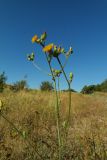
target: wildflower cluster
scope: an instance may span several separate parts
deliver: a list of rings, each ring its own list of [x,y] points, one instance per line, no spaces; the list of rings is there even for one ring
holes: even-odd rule
[[[44,43],[45,40],[47,36],[46,32],[44,32],[40,37],[39,39],[37,35],[34,35],[32,38],[32,43],[36,42],[36,43],[40,44]]]
[[[52,69],[52,71],[55,77],[60,77],[60,76],[62,72],[61,70]]]
[[[47,33],[45,31],[40,37],[40,38],[36,35],[35,34],[32,38],[32,43],[36,43],[41,45],[43,47],[42,51],[43,49],[43,52],[47,53],[49,60],[53,58],[51,57],[56,57],[57,58],[60,54],[64,54],[66,57],[67,59],[73,52],[73,50],[71,46],[67,52],[66,52],[64,48],[60,46],[54,45],[56,44],[51,43],[47,45],[45,45],[45,42],[47,37]],[[29,61],[33,61],[34,59],[34,53],[33,53],[29,55],[27,55]]]

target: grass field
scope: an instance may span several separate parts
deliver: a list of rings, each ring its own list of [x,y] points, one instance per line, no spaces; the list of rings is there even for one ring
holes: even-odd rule
[[[23,132],[23,137],[20,136],[12,126],[0,115],[0,160],[37,160],[42,159],[49,160],[47,159],[54,160],[58,160],[57,153],[58,144],[57,143],[56,128],[55,107],[55,96],[53,92],[28,91],[26,93],[25,91],[14,93],[5,91],[4,93],[0,94],[0,98],[4,103],[3,115],[17,127],[19,131]],[[63,123],[66,118],[67,112],[68,98],[67,94],[69,93],[62,92],[60,96],[61,96],[61,102],[60,106],[61,112],[60,117],[61,115],[61,131],[63,138],[63,144],[62,153],[62,160],[107,160],[107,93],[95,93],[91,95],[85,95],[78,93],[72,93],[72,106],[71,123],[70,127],[68,131],[68,136],[66,139],[66,134],[62,134],[64,133]]]

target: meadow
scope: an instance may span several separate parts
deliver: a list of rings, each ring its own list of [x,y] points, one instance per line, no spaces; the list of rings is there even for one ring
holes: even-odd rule
[[[34,90],[30,91],[22,91],[14,93],[8,90],[0,94],[0,98],[4,103],[3,114],[9,121],[9,123],[6,119],[0,116],[0,160],[38,160],[42,159],[47,160],[58,160],[57,153],[58,148],[56,132],[55,102],[55,92],[37,91]],[[62,160],[107,160],[107,93],[94,92],[93,94],[87,95],[79,93],[71,93],[71,104],[72,108],[71,113],[71,120],[67,138],[66,137],[66,133],[64,134],[64,130],[63,123],[66,118],[68,101],[68,92],[60,92],[60,98],[61,100],[60,105],[61,113],[60,111],[61,121],[61,132],[63,137],[63,141],[62,156]],[[22,137],[15,129],[10,123],[11,121],[22,134]]]

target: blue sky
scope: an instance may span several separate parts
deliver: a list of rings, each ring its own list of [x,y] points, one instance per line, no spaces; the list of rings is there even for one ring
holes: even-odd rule
[[[36,54],[35,62],[45,69],[49,71],[47,63],[45,61],[45,57],[41,50],[39,46],[31,43],[31,39],[34,34],[38,34],[39,35],[45,31],[46,31],[48,35],[47,40],[47,44],[52,42],[58,45],[62,45],[67,51],[69,49],[69,45],[73,47],[74,53],[70,58],[67,65],[65,70],[68,75],[71,70],[74,74],[74,77],[72,87],[76,90],[80,91],[84,85],[95,84],[100,83],[107,78],[107,20],[107,0],[53,0],[55,1],[47,0],[10,0],[0,0],[0,72],[5,71],[8,78],[8,83],[12,83],[22,79],[27,75],[27,80],[30,87],[39,88],[41,81],[50,80],[51,82],[51,78],[35,69],[32,64],[26,60],[26,54],[31,53],[33,50]],[[62,76],[61,81],[61,88],[63,89],[67,87],[64,79]],[[54,64],[56,68],[59,68],[55,60]]]

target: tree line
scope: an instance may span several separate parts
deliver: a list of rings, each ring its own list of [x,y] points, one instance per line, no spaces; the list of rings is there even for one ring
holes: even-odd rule
[[[16,92],[22,90],[30,90],[28,86],[27,80],[20,80],[10,85],[6,83],[7,79],[7,75],[6,77],[5,72],[1,72],[3,73],[0,73],[0,92],[4,92],[2,91],[6,88],[8,88],[14,92]],[[40,86],[40,90],[45,91],[50,91],[54,90],[54,88],[53,83],[52,83],[48,81],[44,81],[42,82],[41,82]]]
[[[4,92],[2,91],[6,88],[8,88],[14,92],[16,92],[22,90],[29,90],[29,88],[26,80],[20,80],[16,82],[11,85],[9,85],[6,83],[7,79],[7,75],[6,77],[5,72],[1,72],[3,73],[0,73],[0,92]],[[86,94],[92,94],[92,93],[97,91],[100,92],[107,92],[107,79],[105,80],[100,84],[94,85],[90,85],[88,86],[86,85],[82,88],[81,93]],[[42,82],[41,82],[40,86],[40,90],[45,91],[50,91],[54,90],[54,88],[53,83],[52,83],[48,81],[44,81]],[[71,91],[73,92],[77,92],[76,91],[72,89]],[[67,92],[67,90],[63,90],[61,91]]]
[[[96,91],[101,92],[107,92],[107,79],[105,80],[100,84],[94,85],[88,85],[90,86],[85,85],[81,91],[81,93],[86,94],[92,94],[94,92],[98,92]]]

